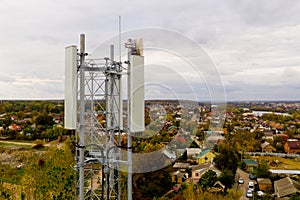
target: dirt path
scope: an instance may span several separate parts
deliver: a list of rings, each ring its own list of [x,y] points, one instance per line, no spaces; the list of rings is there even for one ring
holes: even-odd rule
[[[22,142],[18,142],[10,141],[0,140],[0,143],[12,144],[21,145],[33,146],[37,144],[34,143],[30,143]]]

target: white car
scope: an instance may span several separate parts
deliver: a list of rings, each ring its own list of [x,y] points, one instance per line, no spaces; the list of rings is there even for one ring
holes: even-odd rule
[[[254,191],[254,182],[252,181],[251,180],[248,184],[248,190],[252,191],[250,192]]]
[[[253,194],[252,190],[247,190],[246,197],[251,198],[253,197]]]
[[[260,197],[265,195],[265,193],[261,191],[257,191],[257,195],[260,196]]]
[[[243,178],[239,178],[238,181],[239,184],[243,184],[244,183],[244,179]]]

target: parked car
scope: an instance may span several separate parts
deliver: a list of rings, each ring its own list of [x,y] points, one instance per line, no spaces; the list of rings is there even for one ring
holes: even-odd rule
[[[243,178],[239,178],[238,180],[238,184],[243,184],[244,183],[244,179]]]
[[[254,191],[254,182],[253,181],[249,181],[248,186],[248,190],[253,191]]]
[[[257,195],[261,197],[265,195],[266,194],[262,191],[257,191]]]
[[[250,181],[251,180],[255,180],[256,178],[256,176],[254,174],[250,173],[249,176]]]
[[[252,190],[247,190],[246,197],[250,198],[254,197],[253,196]]]

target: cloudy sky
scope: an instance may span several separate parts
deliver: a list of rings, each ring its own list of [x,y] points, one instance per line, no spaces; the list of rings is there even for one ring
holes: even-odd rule
[[[71,44],[78,44],[79,33],[85,33],[87,38],[87,51],[91,51],[104,41],[118,34],[118,16],[122,16],[122,28],[124,32],[147,27],[157,27],[163,29],[173,30],[197,42],[210,59],[218,72],[225,90],[227,100],[300,100],[300,1],[290,0],[225,0],[221,1],[201,0],[175,0],[153,1],[89,0],[84,1],[72,0],[25,0],[21,1],[13,0],[0,0],[0,24],[1,28],[0,37],[0,99],[62,99],[64,95],[64,48]],[[187,79],[193,80],[195,74],[186,70]],[[157,77],[168,80],[169,76],[165,75]],[[172,65],[175,60],[164,61]],[[150,56],[152,52],[148,52],[145,56]],[[196,84],[191,87],[199,89]],[[189,73],[192,78],[187,78]],[[160,59],[164,59],[163,55]]]

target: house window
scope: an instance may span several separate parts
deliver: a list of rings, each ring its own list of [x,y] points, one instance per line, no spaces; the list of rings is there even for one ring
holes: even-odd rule
[[[195,177],[199,177],[199,173],[195,173]]]

